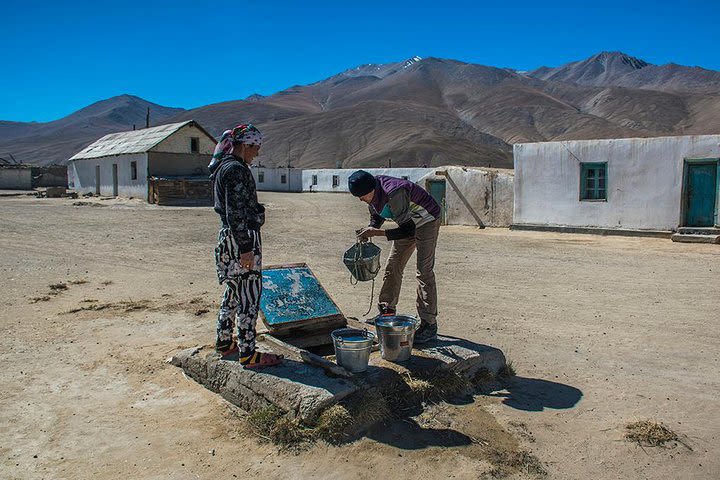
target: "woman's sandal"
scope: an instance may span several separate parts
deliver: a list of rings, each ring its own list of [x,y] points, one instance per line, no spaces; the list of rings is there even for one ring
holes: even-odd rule
[[[224,349],[220,349],[216,348],[216,350],[221,356],[221,360],[226,360],[235,359],[239,354],[239,348],[237,342],[233,340],[231,344]]]
[[[270,353],[256,352],[247,357],[242,357],[240,360],[244,368],[252,369],[261,368],[279,365],[284,358],[284,356]]]

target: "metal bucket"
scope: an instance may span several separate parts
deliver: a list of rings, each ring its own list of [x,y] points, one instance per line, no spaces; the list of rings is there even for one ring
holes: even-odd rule
[[[367,370],[369,358],[375,335],[369,331],[349,328],[343,328],[332,331],[331,335],[334,345],[336,360],[337,364],[354,373],[363,372]]]
[[[374,279],[380,269],[380,248],[371,242],[358,242],[344,253],[343,258],[344,263],[350,271],[353,277],[358,281],[368,281]]]
[[[388,361],[395,362],[401,362],[406,361],[410,358],[412,349],[415,331],[419,328],[420,322],[414,317],[399,315],[392,315],[390,316],[378,316],[375,320],[375,325],[381,352],[382,358]]]

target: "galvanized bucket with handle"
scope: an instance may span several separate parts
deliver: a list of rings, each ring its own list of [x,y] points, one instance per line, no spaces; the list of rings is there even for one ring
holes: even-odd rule
[[[375,325],[381,352],[382,358],[388,361],[395,362],[402,362],[410,359],[415,331],[420,327],[420,321],[414,317],[401,315],[382,315],[375,318]]]
[[[364,242],[358,241],[355,245],[346,251],[343,256],[343,262],[350,271],[353,278],[357,281],[368,281],[374,279],[380,269],[380,248],[370,241]]]
[[[371,350],[375,335],[367,330],[362,330],[350,328],[343,328],[332,331],[331,336],[333,340],[337,364],[354,373],[363,372],[367,370]]]

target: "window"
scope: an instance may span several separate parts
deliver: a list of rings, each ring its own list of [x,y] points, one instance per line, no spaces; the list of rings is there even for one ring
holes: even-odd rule
[[[131,161],[130,165],[131,173],[131,179],[133,180],[137,180],[137,162],[135,161]]]
[[[317,180],[317,175],[312,175],[312,183],[310,184],[315,185],[317,185],[318,178]]]
[[[607,200],[607,163],[581,163],[580,194],[580,200]]]
[[[191,153],[199,153],[199,138],[197,137],[191,137],[190,140],[190,149]]]
[[[333,187],[338,187],[336,186],[340,185],[340,177],[336,176],[338,175],[333,175]]]
[[[287,176],[284,174],[282,174],[281,177],[281,184],[286,184],[287,182]]]
[[[264,183],[264,172],[260,171],[259,173],[258,171],[258,183]]]

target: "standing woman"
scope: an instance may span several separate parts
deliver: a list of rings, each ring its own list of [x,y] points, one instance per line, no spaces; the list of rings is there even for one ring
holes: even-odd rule
[[[219,282],[226,286],[217,320],[216,350],[223,359],[234,359],[237,354],[241,364],[246,368],[256,368],[280,364],[283,356],[258,352],[255,348],[256,325],[259,309],[262,286],[262,252],[260,230],[265,221],[264,206],[258,203],[255,182],[249,166],[258,154],[262,143],[262,134],[253,124],[244,124],[224,132],[219,143],[216,147],[209,168],[214,184],[214,209],[220,216],[222,225],[218,237],[218,245],[215,250],[215,258]],[[238,329],[237,340],[232,336],[236,322]]]

